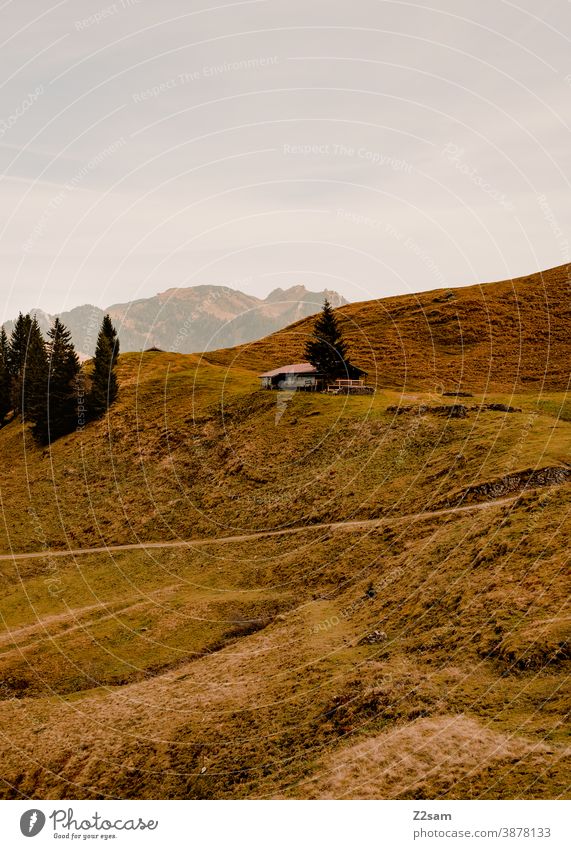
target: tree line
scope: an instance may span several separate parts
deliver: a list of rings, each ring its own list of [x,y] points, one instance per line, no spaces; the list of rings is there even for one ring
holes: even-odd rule
[[[11,413],[30,424],[34,437],[39,444],[47,445],[59,437],[81,428],[88,421],[100,418],[117,398],[118,388],[115,370],[119,353],[119,338],[108,314],[104,317],[99,333],[91,374],[86,374],[75,351],[70,332],[60,320],[56,317],[45,340],[35,316],[20,313],[9,339],[3,327],[0,332],[0,427]]]

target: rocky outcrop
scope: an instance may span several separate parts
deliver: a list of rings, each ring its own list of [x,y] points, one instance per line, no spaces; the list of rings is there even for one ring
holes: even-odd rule
[[[409,413],[419,415],[430,414],[443,415],[452,418],[467,418],[467,410],[466,406],[459,404],[449,404],[432,406],[422,404],[418,405],[410,405],[406,406],[394,405],[388,406],[386,411],[398,415]]]
[[[539,469],[528,469],[511,473],[489,481],[485,481],[468,487],[461,491],[452,494],[445,502],[445,506],[456,506],[475,502],[492,500],[516,494],[525,490],[554,485],[563,483],[571,478],[571,468],[556,466]]]
[[[413,414],[420,415],[429,414],[442,415],[452,418],[466,418],[469,412],[494,412],[521,413],[523,409],[514,407],[501,403],[484,404],[475,405],[468,407],[462,404],[455,404],[433,405],[424,404],[414,405],[392,405],[387,407],[387,411],[398,415],[405,414]]]

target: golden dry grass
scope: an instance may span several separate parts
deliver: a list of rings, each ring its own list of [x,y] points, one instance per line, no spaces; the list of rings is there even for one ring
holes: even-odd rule
[[[563,755],[570,704],[566,683],[570,664],[563,651],[552,652],[554,639],[563,650],[569,632],[554,632],[547,644],[545,630],[565,605],[568,586],[565,551],[541,561],[542,551],[567,502],[567,489],[552,493],[550,507],[535,522],[532,550],[522,530],[542,495],[526,496],[519,504],[490,510],[476,517],[466,514],[363,535],[312,532],[284,548],[273,539],[192,555],[183,551],[156,560],[127,553],[107,562],[89,558],[80,571],[72,561],[61,566],[70,583],[62,602],[71,606],[66,618],[44,624],[54,640],[36,644],[44,629],[40,623],[18,634],[18,651],[2,652],[4,682],[12,682],[0,707],[4,741],[2,768],[5,795],[212,798],[392,795],[396,797],[565,797],[571,776]],[[74,599],[83,597],[85,581],[110,601],[118,595],[111,582],[102,589],[97,572],[133,578],[130,605],[141,604],[140,615],[104,605],[98,611],[73,608]],[[380,781],[381,763],[360,760],[353,770],[353,746],[386,738],[393,741],[384,756],[419,748],[419,756]],[[252,618],[252,590],[266,617],[250,635],[232,634],[229,620]],[[157,565],[181,579],[176,591],[154,593]],[[442,758],[435,758],[435,733],[459,713],[467,720],[442,737]],[[359,645],[362,637],[381,627],[389,638],[381,644]],[[333,784],[323,777],[331,769],[342,772]],[[487,560],[474,567],[475,554],[487,551]],[[121,664],[124,683],[112,679]],[[268,604],[280,591],[282,605]],[[435,769],[420,780],[426,763]],[[535,665],[524,662],[533,650]]]
[[[374,736],[354,745],[337,750],[323,761],[321,769],[306,785],[309,798],[349,798],[374,799],[459,797],[461,787],[473,781],[479,783],[483,774],[491,774],[489,792],[493,792],[494,782],[502,768],[508,772],[515,764],[539,764],[546,755],[554,755],[559,761],[569,757],[571,749],[531,742],[517,735],[509,735],[491,730],[482,722],[462,715],[420,719]]]
[[[567,390],[571,371],[571,338],[569,332],[571,293],[570,265],[565,265],[513,280],[446,290],[438,290],[346,305],[337,311],[350,344],[350,350],[355,363],[368,371],[370,381],[380,386],[406,391],[413,389],[517,392],[524,390]],[[306,340],[314,324],[312,318],[301,321],[260,341],[228,350],[205,354],[207,361],[234,367],[241,366],[261,371],[301,359]]]
[[[431,381],[458,368],[459,346],[440,347],[435,372],[413,298],[343,308],[345,314],[358,314],[385,365],[382,389],[373,397],[342,398],[302,394],[280,407],[275,394],[258,391],[255,368],[270,355],[295,358],[284,333],[246,348],[202,358],[172,354],[122,355],[120,367],[121,395],[109,418],[40,451],[13,422],[0,431],[3,524],[0,550],[46,551],[45,559],[0,562],[0,706],[2,795],[6,797],[253,798],[264,797],[539,798],[568,797],[569,649],[569,481],[529,488],[526,470],[568,466],[571,443],[571,410],[565,390],[569,364],[561,329],[544,389],[518,378],[516,395],[511,390],[515,329],[506,323],[503,380],[493,359],[495,389],[483,389],[484,342],[476,342],[464,364],[475,406],[500,401],[522,409],[514,414],[473,409],[464,420],[429,413],[396,416],[386,408],[395,404],[435,404]],[[122,552],[52,559],[48,549],[196,537],[213,540],[206,548]],[[405,518],[453,501],[476,484],[485,499],[505,475],[516,481],[512,501],[482,510]],[[415,388],[391,390],[399,375],[383,316],[390,314],[390,326],[409,339]],[[305,526],[303,533],[218,545],[216,536],[293,526]],[[335,530],[312,527],[315,523],[377,518],[392,520],[381,527]],[[494,284],[484,296],[514,310],[512,284]],[[553,304],[556,284],[563,286],[558,308],[563,317],[565,270],[543,275]],[[533,290],[537,310],[541,278],[515,283],[515,291]],[[457,290],[456,307],[466,310],[479,291]],[[417,296],[423,312],[438,293]],[[377,630],[387,635],[378,642],[362,641]],[[532,357],[522,361],[535,381]],[[534,357],[546,357],[541,337]],[[447,298],[433,308],[451,310]]]

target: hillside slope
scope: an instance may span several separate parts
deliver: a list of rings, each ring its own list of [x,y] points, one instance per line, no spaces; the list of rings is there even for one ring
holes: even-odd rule
[[[260,392],[255,358],[286,356],[273,338],[247,349],[217,354],[217,365],[195,355],[151,353],[120,356],[120,397],[107,418],[40,450],[17,421],[0,429],[1,553],[45,553],[37,559],[0,559],[0,794],[7,798],[568,798],[571,784],[569,735],[571,643],[569,600],[571,402],[565,391],[520,389],[517,393],[475,389],[460,418],[454,400],[435,396],[420,362],[415,365],[430,391],[383,388],[373,396],[348,397]],[[53,557],[50,550],[189,540],[189,545]],[[281,529],[294,532],[222,543],[220,537]]]
[[[336,311],[350,344],[350,352],[355,363],[368,371],[370,382],[394,388],[433,390],[494,390],[506,392],[530,389],[567,389],[571,372],[571,265],[564,265],[542,272],[511,280],[448,290],[439,290],[346,305]],[[313,324],[313,319],[306,319],[257,342],[229,351],[218,351],[207,355],[208,362],[235,365],[262,371],[302,359],[305,342]]]

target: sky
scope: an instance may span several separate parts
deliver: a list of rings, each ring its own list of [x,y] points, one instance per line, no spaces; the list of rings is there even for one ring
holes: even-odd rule
[[[563,0],[392,2],[388,0],[246,0],[242,2],[122,0],[0,0],[0,256],[3,321],[35,306],[56,313],[87,302],[100,306],[152,296],[171,287],[218,283],[259,296],[300,283],[313,290],[334,289],[353,301],[514,277],[568,262],[570,223],[571,4]]]

